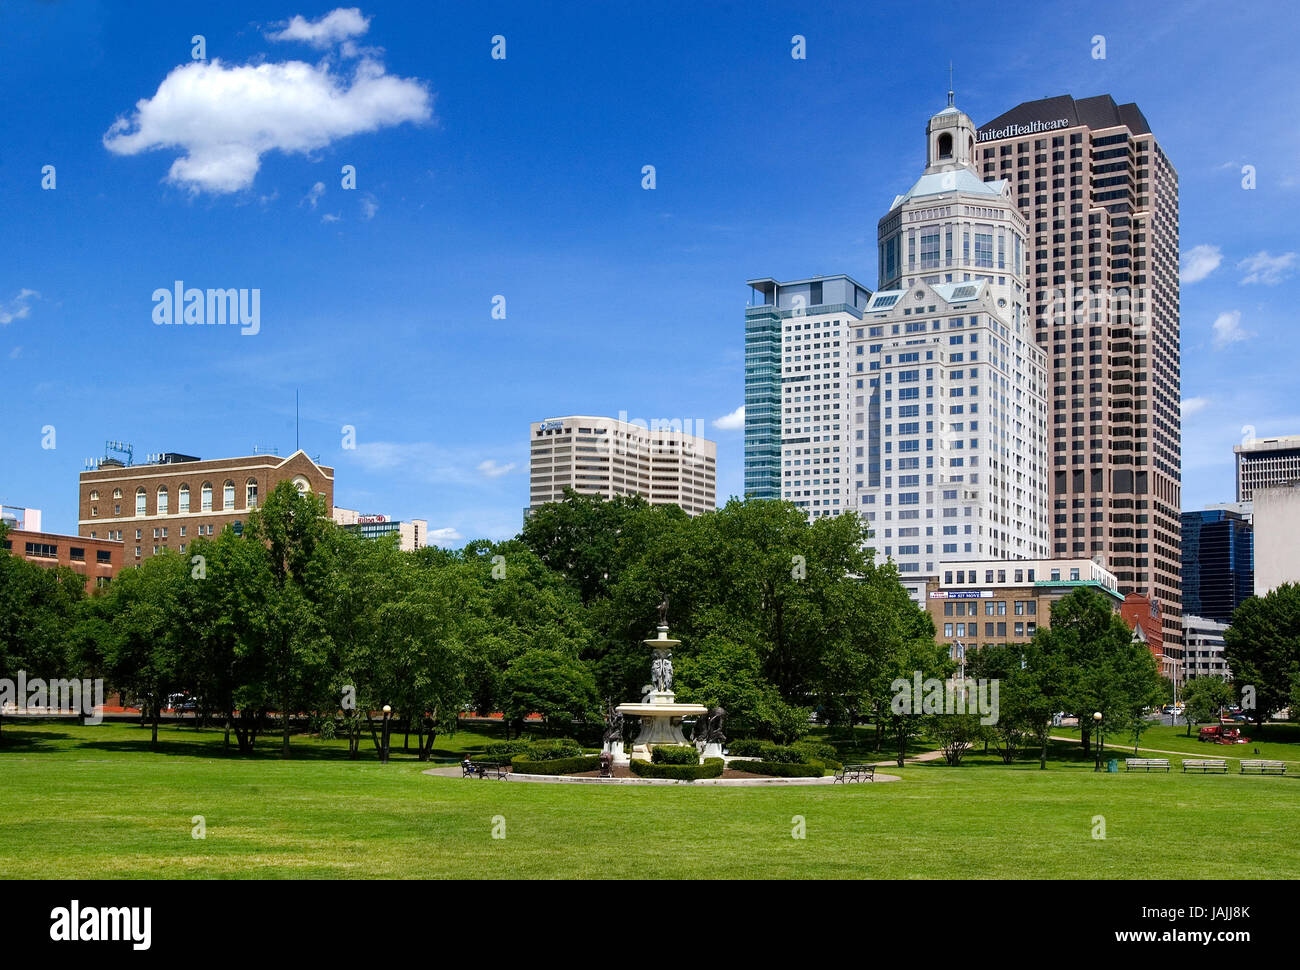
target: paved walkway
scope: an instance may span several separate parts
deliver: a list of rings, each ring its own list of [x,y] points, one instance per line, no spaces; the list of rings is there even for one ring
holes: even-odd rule
[[[834,783],[834,776],[824,776],[817,778],[758,778],[732,779],[718,778],[689,781],[674,779],[640,778],[602,778],[570,775],[558,776],[510,773],[506,779],[522,782],[609,785],[677,785],[743,787],[760,786],[825,785]],[[439,777],[463,778],[461,765],[457,764],[427,769],[422,773]],[[875,782],[892,782],[901,780],[898,775],[875,773]],[[486,779],[473,779],[480,782]]]

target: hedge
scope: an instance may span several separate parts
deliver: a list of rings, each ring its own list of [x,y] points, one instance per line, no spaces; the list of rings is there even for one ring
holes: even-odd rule
[[[639,777],[652,778],[668,778],[686,781],[691,781],[702,778],[715,778],[722,775],[725,765],[722,758],[709,758],[702,764],[693,765],[654,763],[637,760],[632,760],[629,766],[631,771]]]
[[[481,755],[474,756],[481,760],[495,760],[508,761],[515,755],[528,753],[531,749],[532,741],[525,739],[489,743],[485,746]]]
[[[656,764],[691,765],[700,765],[699,751],[693,746],[687,745],[655,745],[652,750],[652,762]]]
[[[750,739],[742,739],[731,744],[728,748],[728,754],[740,757],[759,757],[765,762],[794,764],[807,762],[816,755],[810,750],[804,751],[795,746],[781,746],[769,741]],[[832,748],[828,756],[834,757],[835,753]]]
[[[541,761],[580,757],[583,753],[583,747],[573,738],[556,738],[536,740],[531,741],[527,752],[533,760]]]
[[[798,764],[764,761],[745,761],[743,762],[733,762],[731,766],[733,770],[780,777],[820,777],[825,773],[821,764]]]
[[[799,741],[788,746],[793,750],[805,756],[802,760],[808,762],[819,760],[825,761],[839,759],[839,750],[833,745],[824,742],[808,741]]]
[[[511,762],[513,772],[518,773],[549,775],[563,775],[574,774],[598,769],[600,765],[600,756],[563,758],[537,761],[530,760],[528,755],[520,755],[514,757]]]

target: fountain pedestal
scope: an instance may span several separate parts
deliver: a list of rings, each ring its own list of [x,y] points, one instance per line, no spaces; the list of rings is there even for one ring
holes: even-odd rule
[[[708,713],[708,707],[697,704],[678,704],[671,689],[672,679],[671,652],[681,641],[668,639],[668,627],[662,624],[657,629],[658,637],[642,641],[652,650],[651,689],[640,703],[627,703],[619,705],[615,710],[626,716],[637,716],[640,720],[640,731],[633,743],[630,759],[650,760],[654,745],[685,745],[689,743],[682,732],[681,723],[683,717]]]

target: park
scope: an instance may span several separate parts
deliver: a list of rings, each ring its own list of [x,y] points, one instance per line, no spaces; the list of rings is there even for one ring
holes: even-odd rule
[[[194,542],[190,556],[158,555],[93,597],[61,572],[0,555],[0,680],[93,681],[112,697],[98,722],[70,711],[0,709],[0,866],[28,878],[911,878],[1288,879],[1300,877],[1300,845],[1293,823],[1300,771],[1300,724],[1274,717],[1291,699],[1291,586],[1248,603],[1228,639],[1233,666],[1251,679],[1187,689],[1184,723],[1164,725],[1151,715],[1168,698],[1151,656],[1103,599],[1083,588],[1062,598],[1030,644],[983,647],[957,666],[852,515],[813,522],[783,502],[735,502],[698,518],[636,500],[570,499],[538,509],[515,540],[409,553],[335,529],[307,496],[290,487],[275,490],[242,531]],[[1215,723],[1232,702],[1256,698],[1248,745],[1207,744],[1196,725]],[[917,695],[913,704],[897,703],[903,685]]]

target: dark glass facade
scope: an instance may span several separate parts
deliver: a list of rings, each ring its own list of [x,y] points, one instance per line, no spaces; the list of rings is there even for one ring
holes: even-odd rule
[[[1229,510],[1216,509],[1182,513],[1182,576],[1184,613],[1228,623],[1236,607],[1253,593],[1253,526],[1243,515]]]

